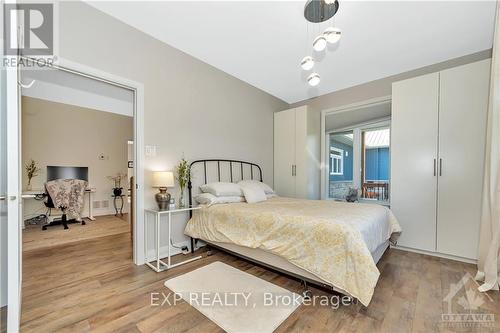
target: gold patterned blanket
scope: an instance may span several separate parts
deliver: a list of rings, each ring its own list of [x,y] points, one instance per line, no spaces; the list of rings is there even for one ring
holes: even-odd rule
[[[372,204],[358,204],[327,201],[294,199],[277,197],[263,202],[253,204],[243,203],[219,204],[194,211],[193,216],[186,226],[185,233],[191,237],[214,242],[230,243],[251,248],[258,248],[274,254],[330,283],[334,287],[357,299],[365,306],[369,304],[380,274],[372,257],[369,247],[374,249],[391,238],[394,240],[402,229],[390,210],[384,206]]]

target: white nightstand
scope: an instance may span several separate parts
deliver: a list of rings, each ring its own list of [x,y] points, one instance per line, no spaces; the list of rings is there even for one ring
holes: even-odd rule
[[[171,252],[170,248],[171,244],[171,224],[172,214],[193,210],[199,209],[202,207],[198,206],[199,207],[192,207],[178,208],[166,210],[152,209],[145,209],[145,222],[147,222],[147,214],[151,214],[154,215],[155,222],[156,240],[156,266],[147,261],[146,264],[152,269],[157,272],[159,272],[202,258],[202,256],[198,256],[184,261],[173,264],[171,264]],[[160,219],[162,215],[168,215],[168,246],[167,261],[166,263],[160,259]],[[145,223],[145,250],[147,255],[147,227],[146,229],[147,223]]]

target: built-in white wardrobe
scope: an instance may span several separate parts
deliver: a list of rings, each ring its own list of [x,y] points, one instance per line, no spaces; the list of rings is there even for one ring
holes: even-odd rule
[[[490,66],[489,59],[394,83],[392,87],[391,158],[391,207],[403,230],[398,246],[466,259],[477,259],[485,147],[486,123],[489,90]]]
[[[320,112],[315,112],[305,106],[295,108],[275,113],[274,116],[274,189],[279,196],[289,197],[315,199],[319,199],[320,165],[319,159],[320,153],[320,141],[319,137],[320,127]]]

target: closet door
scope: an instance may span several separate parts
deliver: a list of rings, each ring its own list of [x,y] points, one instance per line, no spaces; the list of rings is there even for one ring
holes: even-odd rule
[[[278,112],[274,114],[274,189],[278,195],[286,197],[295,197],[295,178],[292,173],[294,171],[295,159],[295,130],[296,126],[295,113],[295,109]]]
[[[438,121],[438,96],[439,74],[435,73],[394,83],[392,87],[391,156],[391,208],[402,227],[403,231],[398,244],[407,247],[435,252],[436,244],[436,210],[437,182],[436,169]]]
[[[485,144],[486,121],[488,104],[490,60],[482,61],[442,71],[440,75],[439,145],[439,157],[440,164],[438,186],[438,211],[437,252],[473,259],[477,258],[477,254],[480,220]]]

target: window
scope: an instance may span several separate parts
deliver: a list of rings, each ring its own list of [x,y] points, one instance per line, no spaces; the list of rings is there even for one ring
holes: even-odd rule
[[[361,162],[361,197],[368,200],[389,201],[389,180],[390,148],[390,131],[389,127],[380,127],[382,128],[361,129],[361,147],[362,151]]]
[[[330,161],[331,159],[330,175],[343,175],[343,158],[344,150],[332,147],[330,149]]]
[[[353,186],[353,131],[345,131],[347,132],[335,133],[330,133],[328,137],[329,143],[327,152],[329,157],[328,184],[328,189],[329,197],[332,198],[342,200],[349,188]]]
[[[337,200],[344,200],[351,189],[357,189],[360,201],[373,201],[381,203],[388,203],[390,199],[390,123],[384,120],[366,124],[355,125],[352,129],[328,133],[325,152],[328,169],[325,173],[326,182],[325,187],[329,198]]]

